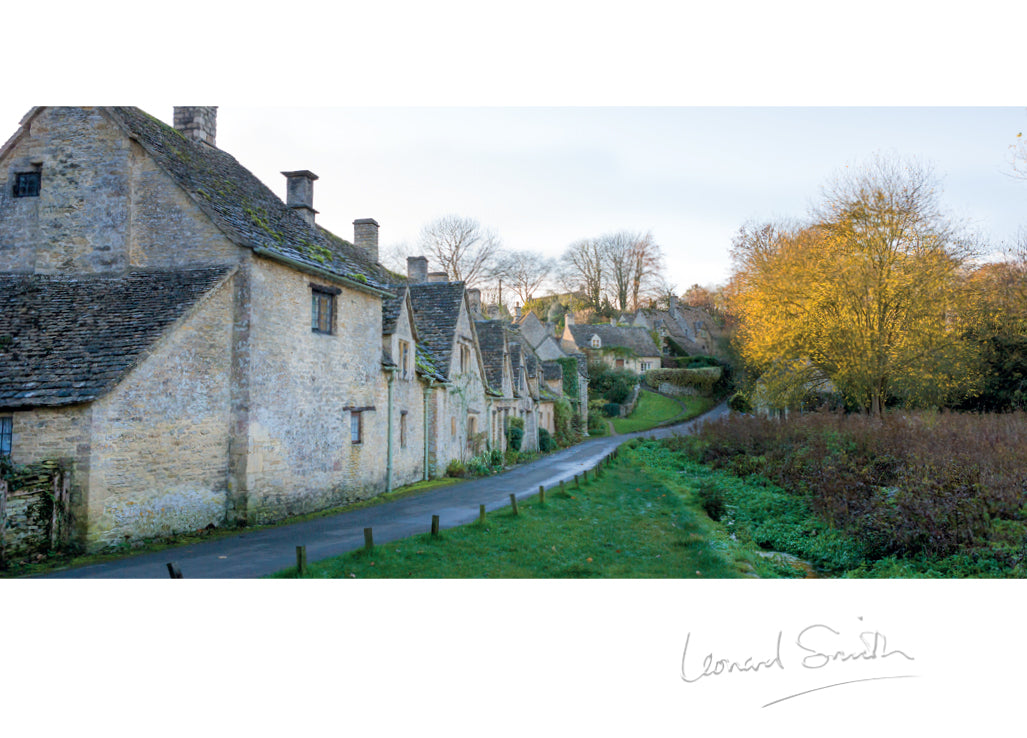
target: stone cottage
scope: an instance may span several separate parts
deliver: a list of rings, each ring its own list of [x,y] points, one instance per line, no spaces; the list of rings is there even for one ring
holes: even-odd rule
[[[76,539],[89,548],[231,522],[262,522],[367,497],[425,475],[425,391],[445,379],[430,352],[420,350],[412,293],[394,293],[395,278],[377,263],[378,224],[369,218],[355,221],[352,243],[316,225],[312,188],[318,176],[307,170],[285,172],[287,196],[285,203],[216,143],[216,107],[176,107],[173,127],[131,107],[41,107],[32,109],[0,151],[0,436],[14,462],[60,457],[72,470],[70,504]]]
[[[472,311],[472,301],[477,291],[467,290],[463,282],[448,282],[442,277],[429,282],[426,257],[408,257],[408,286],[415,324],[427,355],[432,357],[442,380],[433,385],[430,402],[428,474],[442,474],[452,460],[467,461],[495,443],[489,423],[489,407],[491,399]]]
[[[648,330],[640,327],[612,325],[608,324],[586,325],[575,324],[572,315],[568,313],[561,345],[569,353],[584,353],[591,358],[601,361],[614,368],[627,370],[639,374],[661,366],[661,353]]]

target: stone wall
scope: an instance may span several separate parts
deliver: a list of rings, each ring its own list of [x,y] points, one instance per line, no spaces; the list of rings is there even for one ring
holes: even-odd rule
[[[231,263],[239,259],[239,250],[204,216],[192,199],[98,108],[47,107],[30,121],[27,132],[0,162],[0,272],[75,273],[119,272],[131,267],[164,267],[203,263]],[[10,192],[14,173],[39,168],[41,180],[39,197],[14,198]]]
[[[264,522],[371,497],[384,490],[386,471],[386,382],[382,364],[381,300],[377,296],[351,289],[341,289],[335,300],[335,327],[331,335],[311,331],[311,282],[335,290],[331,281],[304,274],[263,258],[256,258],[247,267],[248,295],[235,322],[248,324],[245,331],[237,330],[235,372],[243,377],[240,391],[245,395],[235,401],[247,411],[237,415],[233,429],[233,508],[249,522]],[[351,444],[350,421],[353,412],[361,412],[364,442]]]
[[[62,548],[68,541],[68,483],[71,479],[58,462],[52,460],[27,466],[12,467],[0,464],[5,473],[0,476],[0,565],[16,558]]]
[[[392,390],[392,443],[393,465],[391,482],[394,488],[422,480],[424,475],[424,452],[425,430],[423,382],[416,375],[416,355],[409,313],[404,308],[397,318],[395,333],[387,337],[389,354],[395,363],[401,364],[400,341],[406,342],[409,352],[405,367],[400,365],[394,375]],[[383,451],[387,448],[387,435],[382,446]]]

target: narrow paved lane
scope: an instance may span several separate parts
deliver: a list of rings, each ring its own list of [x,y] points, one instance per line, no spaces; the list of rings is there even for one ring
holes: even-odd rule
[[[168,578],[166,562],[177,561],[185,578],[255,578],[295,565],[296,545],[305,545],[309,562],[340,555],[364,546],[363,529],[372,526],[376,545],[430,530],[432,515],[439,515],[442,528],[465,524],[478,518],[480,503],[490,511],[507,506],[511,492],[520,499],[537,493],[540,485],[549,488],[592,467],[613,449],[631,438],[642,436],[659,438],[692,432],[699,423],[728,413],[726,406],[721,405],[700,418],[674,426],[638,433],[593,439],[495,476],[459,483],[428,491],[423,494],[337,515],[250,532],[224,538],[51,573],[47,578]]]

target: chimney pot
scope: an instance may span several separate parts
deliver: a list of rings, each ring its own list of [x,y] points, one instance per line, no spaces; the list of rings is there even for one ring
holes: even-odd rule
[[[379,257],[378,235],[379,229],[379,224],[373,218],[357,219],[353,222],[354,230],[354,245],[360,250],[366,254],[373,263],[378,263]]]
[[[181,133],[188,139],[193,141],[207,144],[214,147],[216,139],[216,124],[217,106],[175,106],[173,116],[174,128]]]
[[[317,175],[307,169],[282,173],[287,179],[287,205],[303,218],[309,225],[314,226],[316,212],[312,206],[313,194],[313,182],[318,179]]]
[[[416,283],[422,283],[427,281],[427,275],[428,259],[423,256],[411,256],[407,258],[407,274],[410,281]]]

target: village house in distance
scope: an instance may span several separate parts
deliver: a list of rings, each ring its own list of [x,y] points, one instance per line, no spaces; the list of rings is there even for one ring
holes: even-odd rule
[[[35,107],[0,150],[0,454],[19,464],[58,460],[65,469],[70,541],[92,550],[130,541],[229,524],[262,523],[372,497],[392,488],[444,473],[448,462],[506,446],[506,423],[511,417],[524,420],[524,449],[538,449],[540,427],[552,431],[554,403],[563,396],[564,372],[571,366],[582,394],[570,399],[587,422],[587,368],[583,357],[571,357],[550,337],[527,337],[517,325],[483,318],[478,292],[427,271],[427,260],[411,258],[406,276],[392,273],[378,263],[378,222],[368,217],[356,218],[351,241],[317,225],[313,193],[318,176],[309,170],[283,172],[284,201],[216,144],[216,107],[175,107],[172,127],[132,107]],[[31,546],[30,501],[0,487],[0,524],[10,551]]]

